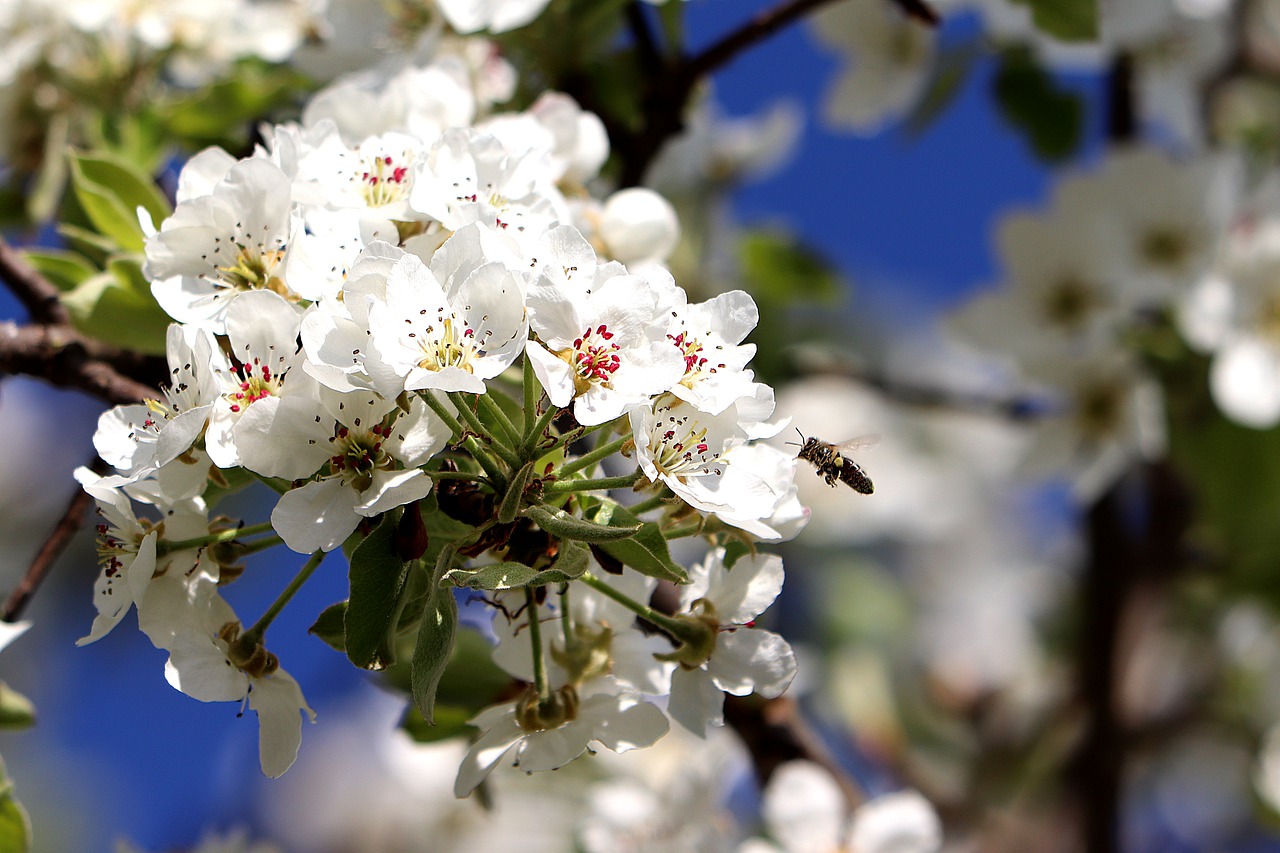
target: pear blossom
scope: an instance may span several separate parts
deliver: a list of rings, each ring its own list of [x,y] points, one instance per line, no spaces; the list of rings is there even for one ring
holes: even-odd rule
[[[521,700],[488,708],[469,721],[482,732],[463,758],[454,787],[455,796],[467,797],[506,756],[511,755],[516,766],[527,772],[552,770],[562,766],[587,751],[591,743],[596,742],[617,753],[652,745],[667,732],[668,725],[665,717],[657,707],[603,678],[588,686],[600,692],[578,694],[570,689],[574,697],[560,703],[568,708],[563,719],[553,722],[538,720],[521,723],[522,717],[528,719],[530,706],[538,704],[536,694],[528,695]]]
[[[887,120],[905,114],[924,90],[936,51],[936,34],[920,22],[909,17],[897,6],[871,0],[851,0],[819,10],[812,18],[813,32],[825,45],[847,56],[848,67],[827,96],[824,108],[825,117],[833,126],[844,127],[862,135],[877,131]]]
[[[744,444],[757,432],[773,432],[772,426],[766,430],[760,425],[773,411],[772,389],[758,383],[751,396],[741,398],[719,414],[710,415],[669,394],[657,398],[651,407],[636,408],[629,415],[638,465],[651,482],[663,482],[688,504],[706,512],[724,513],[725,520],[763,519],[773,515],[781,499],[774,485],[745,468],[727,476],[726,455],[734,448]],[[786,483],[777,483],[776,487],[786,492]]]
[[[565,638],[562,625],[548,623],[541,633],[549,679],[557,683],[567,683],[582,675],[581,668],[593,676],[606,674],[625,689],[651,696],[664,695],[668,692],[673,665],[656,657],[671,652],[671,642],[659,635],[648,635],[637,629],[635,614],[612,599],[589,587],[578,585],[558,596],[549,596],[545,607],[550,611],[560,611],[567,599],[573,635]],[[498,642],[493,653],[493,661],[512,675],[528,682],[533,680],[531,645],[526,621],[504,625],[499,616],[494,627]],[[620,577],[603,573],[592,559],[590,571],[611,588],[634,601],[648,602],[658,582],[636,572],[624,572]],[[523,599],[523,591],[504,594],[501,599]],[[521,606],[513,601],[509,603],[513,609]]]
[[[416,255],[406,255],[390,270],[385,289],[385,300],[369,304],[369,338],[382,363],[395,374],[394,387],[379,385],[384,394],[394,397],[399,391],[432,389],[484,393],[486,380],[494,378],[511,365],[523,350],[528,334],[520,280],[502,263],[488,263],[453,281],[448,291]]]
[[[905,790],[875,797],[862,804],[849,817],[846,799],[829,772],[813,762],[793,759],[777,768],[764,792],[762,811],[768,831],[786,853],[816,853],[820,851],[845,850],[855,853],[936,853],[942,846],[941,822],[932,806],[915,790]],[[780,849],[754,840],[740,848],[740,853]]]
[[[483,222],[509,231],[520,239],[533,240],[558,219],[564,219],[563,201],[547,180],[546,153],[540,149],[518,156],[508,151],[498,138],[469,129],[452,129],[446,131],[425,156],[410,193],[409,202],[412,210],[436,221],[447,231],[455,231],[470,222]]]
[[[998,243],[1008,288],[978,297],[950,320],[951,330],[985,347],[995,347],[1020,359],[1051,359],[1066,355],[1083,356],[1098,348],[1112,345],[1133,308],[1132,294],[1123,286],[1123,255],[1116,230],[1095,211],[1053,209],[1045,214],[1019,213],[1008,216],[999,224]]]
[[[796,659],[788,643],[777,634],[754,627],[754,621],[780,593],[783,580],[782,560],[775,555],[757,554],[740,557],[730,570],[725,566],[724,548],[710,550],[702,563],[692,567],[690,584],[681,588],[678,615],[701,621],[714,632],[714,648],[699,662],[681,660],[672,676],[668,715],[695,735],[704,736],[708,725],[723,725],[723,694],[746,695],[755,692],[769,699],[784,693],[796,673]]]
[[[1054,207],[1080,222],[1102,216],[1119,239],[1116,275],[1126,289],[1132,304],[1165,302],[1185,291],[1207,271],[1215,256],[1234,192],[1233,174],[1220,162],[1204,159],[1180,163],[1149,147],[1113,150],[1099,171],[1075,176],[1061,182],[1055,191]]]
[[[77,641],[78,646],[98,641],[113,629],[134,605],[140,605],[155,577],[170,572],[181,573],[197,563],[198,548],[160,553],[159,539],[181,540],[207,534],[208,528],[202,504],[198,503],[169,509],[164,520],[157,522],[136,516],[129,497],[122,488],[127,480],[117,476],[100,476],[85,468],[78,468],[75,475],[86,492],[94,499],[103,521],[97,526],[97,552],[101,570],[94,587],[94,604],[97,612],[89,633]]]
[[[164,309],[179,322],[207,324],[215,333],[225,331],[225,310],[236,294],[253,289],[270,289],[287,296],[292,292],[282,279],[283,262],[297,224],[291,211],[289,179],[278,167],[264,159],[255,158],[238,162],[209,194],[180,203],[158,232],[147,240],[145,274],[153,280],[153,294]]]
[[[450,437],[450,431],[419,397],[412,400],[406,413],[393,401],[362,392],[344,394],[323,393],[316,407],[278,412],[272,423],[251,422],[257,439],[265,443],[264,456],[272,447],[299,460],[299,469],[324,466],[317,478],[283,494],[271,515],[272,524],[287,546],[301,553],[334,550],[354,531],[361,518],[370,518],[430,494],[433,479],[418,467],[439,451]]]
[[[487,30],[496,34],[522,27],[536,18],[550,0],[436,0],[440,11],[453,29],[460,33],[471,33],[481,30]]]
[[[1056,394],[1051,414],[1034,423],[1032,445],[1027,452],[1025,473],[1041,473],[1070,470],[1076,494],[1084,501],[1097,496],[1121,473],[1128,462],[1136,458],[1153,458],[1165,449],[1163,404],[1159,386],[1141,369],[1132,353],[1113,349],[1084,358],[1037,365],[1036,376],[1050,383]]]
[[[552,404],[563,407],[573,403],[575,416],[583,426],[606,423],[674,385],[685,372],[684,356],[664,340],[659,295],[647,279],[626,273],[619,265],[606,265],[596,268],[593,281],[577,275],[567,287],[545,270],[528,290],[530,325],[538,337],[525,348],[534,370]]]
[[[476,118],[477,94],[472,90],[469,65],[460,57],[444,55],[422,65],[390,62],[344,75],[312,97],[302,112],[303,127],[315,127],[326,121],[333,122],[346,145],[353,146],[370,137],[392,132],[409,134],[426,145],[434,143],[446,129],[470,126]]]
[[[756,345],[741,343],[759,321],[759,312],[750,294],[738,290],[722,293],[703,303],[689,305],[684,290],[677,288],[666,337],[681,352],[685,366],[684,376],[669,391],[707,414],[718,414],[738,400],[755,393],[757,385],[753,380],[753,373],[744,367],[756,353]]]
[[[1218,406],[1234,421],[1257,428],[1266,428],[1280,422],[1280,333],[1275,324],[1280,305],[1280,286],[1276,283],[1280,265],[1280,219],[1270,215],[1234,228],[1222,260],[1182,302],[1180,319],[1184,334],[1193,345],[1214,352],[1210,372],[1210,389]]]
[[[255,654],[246,658],[235,646],[242,629],[232,608],[217,591],[217,570],[202,567],[187,577],[170,574],[154,581],[140,607],[140,625],[156,647],[170,652],[165,670],[166,680],[177,690],[203,702],[231,701],[245,703],[258,714],[259,726],[259,751],[262,771],[272,778],[282,775],[295,761],[301,740],[301,713],[314,722],[315,714],[307,704],[298,684],[279,664],[277,658],[258,646]]]
[[[101,415],[93,438],[95,449],[102,458],[126,475],[140,476],[167,465],[190,448],[205,428],[212,411],[218,391],[213,372],[222,363],[207,333],[195,327],[171,324],[166,333],[166,349],[171,383],[162,390],[163,400],[151,400],[146,403],[113,407]]]
[[[612,194],[605,202],[601,211],[598,235],[603,244],[607,255],[629,267],[636,267],[666,261],[679,240],[679,222],[675,211],[670,202],[654,191],[643,187],[631,187]]]
[[[275,454],[260,459],[254,456],[255,444],[241,440],[240,422],[251,407],[258,407],[255,417],[269,417],[263,410],[277,408],[287,390],[311,399],[314,382],[299,368],[302,356],[297,344],[301,314],[280,296],[270,291],[253,291],[235,300],[226,313],[228,347],[233,361],[215,369],[221,393],[214,404],[205,438],[205,445],[211,459],[219,468],[232,468],[242,464],[241,444],[250,457],[242,462],[250,469],[268,476],[279,476]]]

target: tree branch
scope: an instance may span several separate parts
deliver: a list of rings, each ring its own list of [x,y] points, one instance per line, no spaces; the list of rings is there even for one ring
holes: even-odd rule
[[[128,366],[130,373],[145,374],[152,372],[150,359],[87,339],[69,325],[19,325],[10,321],[0,322],[0,373],[28,375],[43,379],[54,385],[82,390],[113,404],[134,403],[156,395],[155,387],[139,381],[121,370],[117,365]]]
[[[88,493],[77,487],[63,514],[29,566],[21,581],[10,593],[0,611],[0,621],[13,622],[20,618],[27,605],[57,559],[83,524],[85,515],[94,502]],[[96,456],[89,467],[99,474],[105,473],[108,465]]]
[[[11,244],[0,237],[0,280],[4,281],[10,290],[26,308],[31,319],[37,323],[67,325],[71,319],[60,299],[60,291],[32,267]]]
[[[748,48],[764,40],[791,23],[833,0],[789,0],[779,6],[761,13],[686,62],[683,71],[690,77],[692,82],[717,70]],[[936,12],[923,0],[890,0],[907,15],[931,26],[935,26],[941,21]]]

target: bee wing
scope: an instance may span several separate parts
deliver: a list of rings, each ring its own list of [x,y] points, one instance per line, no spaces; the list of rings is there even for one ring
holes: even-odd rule
[[[853,438],[843,442],[832,445],[838,450],[842,452],[848,452],[863,451],[871,449],[879,445],[881,437],[877,434],[868,434]]]

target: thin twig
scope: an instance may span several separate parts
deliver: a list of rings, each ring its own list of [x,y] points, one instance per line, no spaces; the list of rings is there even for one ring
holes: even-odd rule
[[[41,275],[23,258],[18,250],[0,236],[0,278],[24,306],[34,322],[48,324],[70,324],[70,316],[60,299],[59,289]]]
[[[834,0],[790,0],[777,7],[762,12],[740,27],[690,59],[685,64],[685,73],[694,79],[706,76],[723,66],[748,48],[766,39],[787,25]],[[936,12],[923,0],[890,0],[909,16],[930,25],[937,25],[940,19]]]
[[[84,516],[94,501],[88,493],[78,487],[56,525],[30,564],[21,581],[10,593],[0,611],[0,621],[13,622],[19,618],[56,560],[60,556],[84,522]],[[95,457],[89,468],[102,475],[107,469],[106,463]]]

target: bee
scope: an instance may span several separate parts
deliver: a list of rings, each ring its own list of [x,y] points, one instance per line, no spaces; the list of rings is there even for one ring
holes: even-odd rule
[[[815,437],[806,437],[800,433],[802,443],[796,457],[812,464],[828,485],[835,487],[838,482],[842,482],[862,494],[871,495],[874,491],[874,486],[871,480],[860,466],[842,452],[870,448],[879,442],[876,436],[864,436],[838,444],[825,442]]]

